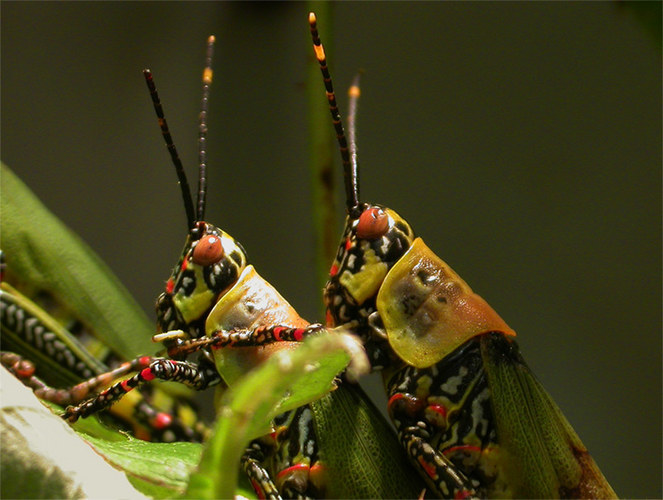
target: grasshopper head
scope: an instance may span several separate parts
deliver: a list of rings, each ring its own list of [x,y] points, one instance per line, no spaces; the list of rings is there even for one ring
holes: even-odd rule
[[[398,261],[411,245],[414,239],[414,233],[409,224],[394,211],[380,205],[361,203],[346,218],[344,231],[330,274],[324,293],[328,325],[339,325],[359,316],[366,317],[374,310],[377,293],[389,269]]]
[[[166,289],[157,300],[157,323],[160,330],[165,331],[180,329],[188,332],[191,337],[199,337],[204,335],[205,319],[216,302],[235,282],[246,266],[247,260],[246,254],[242,246],[229,235],[215,226],[199,220],[190,232],[179,260],[166,284]]]

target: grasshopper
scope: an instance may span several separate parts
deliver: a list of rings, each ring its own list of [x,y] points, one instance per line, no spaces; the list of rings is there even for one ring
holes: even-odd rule
[[[381,370],[388,398],[388,410],[406,454],[434,494],[445,498],[492,497],[557,497],[604,498],[616,495],[558,407],[533,375],[520,354],[514,332],[498,314],[416,236],[409,224],[392,209],[359,201],[357,176],[358,170],[354,124],[359,88],[357,80],[350,90],[352,127],[346,139],[314,13],[308,14],[315,55],[319,63],[344,166],[347,217],[344,230],[324,293],[327,327],[342,327],[360,336],[374,370]],[[258,345],[279,340],[245,332],[244,339]]]
[[[374,369],[382,370],[391,416],[408,457],[435,493],[448,498],[472,496],[607,498],[616,495],[569,423],[527,366],[514,339],[515,333],[504,320],[416,235],[408,223],[391,208],[359,201],[354,118],[359,89],[357,81],[351,88],[351,127],[347,144],[314,14],[309,14],[309,23],[316,56],[319,62],[344,165],[347,216],[345,227],[324,293],[328,327],[342,325],[361,337]]]

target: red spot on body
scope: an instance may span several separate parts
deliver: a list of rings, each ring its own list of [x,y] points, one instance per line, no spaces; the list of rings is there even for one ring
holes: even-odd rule
[[[149,367],[144,369],[141,372],[141,377],[146,381],[150,381],[155,379],[155,376]]]
[[[425,409],[425,401],[410,394],[404,393],[396,393],[388,400],[388,410],[390,414],[395,413],[403,413],[411,417],[418,415]]]
[[[428,406],[427,409],[437,413],[444,417],[446,417],[447,413],[447,410],[445,406],[433,404]]]
[[[181,271],[187,270],[186,269],[188,265],[188,259],[186,258],[184,259],[183,260],[181,266]]]
[[[35,372],[35,365],[31,362],[26,360],[22,360],[14,366],[16,374],[19,378],[24,378],[31,377]]]
[[[296,464],[294,465],[289,467],[285,469],[284,469],[277,474],[277,479],[279,479],[293,472],[304,472],[308,473],[309,467],[308,465],[304,464]]]
[[[330,277],[334,277],[338,272],[338,266],[335,264],[333,264],[330,269],[329,273]]]
[[[404,394],[400,393],[396,393],[389,399],[388,403],[388,407],[391,407],[393,403],[394,403],[399,400],[404,398],[405,397]]]
[[[139,365],[143,367],[148,367],[151,361],[151,357],[149,356],[144,356],[139,359]]]
[[[345,245],[345,250],[347,251],[351,249],[352,245],[352,240],[350,238],[346,238]]]
[[[166,284],[166,293],[171,294],[173,294],[172,293],[174,289],[174,282],[171,277],[171,279],[168,279],[167,283]]]
[[[334,325],[334,320],[331,312],[328,308],[326,311],[326,325],[330,327]]]
[[[128,380],[130,379],[126,379],[122,381],[121,381],[120,385],[125,392],[129,392],[132,388],[128,386]]]
[[[259,500],[265,500],[266,498],[258,482],[253,479],[251,479],[251,484],[258,497]]]
[[[309,479],[311,483],[319,488],[324,488],[325,483],[327,478],[326,469],[322,463],[318,461],[311,466],[309,472]]]
[[[429,477],[433,479],[435,479],[437,475],[437,472],[435,467],[431,464],[427,462],[422,456],[418,457],[418,461],[421,466]]]
[[[277,327],[273,329],[274,338],[278,341],[281,341],[281,332],[285,329],[282,327]]]
[[[460,500],[468,498],[473,497],[473,493],[471,491],[463,489],[456,492],[453,499]]]
[[[448,448],[443,451],[443,454],[446,456],[452,455],[457,452],[480,453],[482,451],[480,447],[475,445],[459,445]]]
[[[324,470],[324,466],[319,462],[317,462],[312,466],[310,468],[310,473],[313,474],[322,472]]]
[[[171,425],[172,421],[172,416],[168,414],[163,412],[159,412],[151,422],[152,426],[157,429],[163,429]]]
[[[294,337],[296,341],[301,341],[305,330],[302,328],[297,328],[294,333]]]

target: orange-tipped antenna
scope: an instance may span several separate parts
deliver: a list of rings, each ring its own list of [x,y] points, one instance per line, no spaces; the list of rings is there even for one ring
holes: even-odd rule
[[[354,78],[351,86],[348,91],[349,100],[348,117],[348,136],[349,148],[351,171],[355,173],[355,179],[358,172],[357,147],[356,142],[356,118],[358,101],[361,94],[360,85],[361,70]]]
[[[188,226],[187,231],[191,229],[194,225],[194,208],[191,193],[184,169],[171,136],[163,110],[150,69],[145,69],[143,72],[148,89],[150,93],[156,114],[158,118],[159,125],[178,177],[186,213]]]
[[[206,181],[207,145],[207,118],[209,103],[210,88],[213,77],[212,62],[215,38],[212,34],[207,41],[207,48],[205,66],[202,79],[203,89],[199,119],[199,137],[198,141],[199,147],[199,179],[197,203],[196,218],[197,221],[204,220],[204,216],[206,200]]]
[[[346,204],[348,213],[352,214],[359,205],[358,197],[357,166],[356,162],[351,162],[346,138],[344,132],[343,127],[334,92],[331,77],[328,70],[324,48],[318,34],[317,27],[317,20],[315,14],[311,11],[308,18],[315,54],[319,63],[325,86],[329,107],[337,137],[343,162],[345,186],[346,190]]]

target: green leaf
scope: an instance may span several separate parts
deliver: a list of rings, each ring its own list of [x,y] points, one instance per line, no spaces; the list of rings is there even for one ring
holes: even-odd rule
[[[4,165],[0,165],[0,233],[2,237],[1,246],[7,261],[7,273],[13,283],[19,282],[39,290],[47,291],[80,319],[96,335],[125,359],[131,359],[137,356],[155,352],[155,347],[151,341],[154,329],[147,317],[121,283],[111,272],[104,262],[77,236],[49,211],[25,185]]]
[[[144,493],[157,498],[162,498],[178,496],[184,491],[189,479],[189,475],[199,462],[202,451],[202,444],[180,442],[172,443],[152,443],[130,438],[120,441],[110,441],[103,439],[88,437],[86,438],[103,457],[112,465],[126,472],[134,486]]]
[[[0,367],[0,384],[2,405],[0,409],[0,432],[2,449],[0,494],[4,498],[145,498],[130,485],[123,473],[114,469],[99,456],[62,420],[40,403],[33,393],[10,374],[4,367]]]

